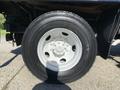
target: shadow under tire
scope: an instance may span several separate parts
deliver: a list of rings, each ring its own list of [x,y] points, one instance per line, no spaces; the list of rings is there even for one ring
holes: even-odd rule
[[[57,71],[57,79],[61,82],[65,82],[63,83],[75,81],[80,78],[87,73],[93,64],[94,63],[97,51],[97,44],[94,32],[93,31],[89,24],[82,18],[79,16],[73,13],[64,11],[53,11],[44,14],[35,19],[28,27],[24,35],[22,43],[22,54],[24,61],[26,65],[33,74],[37,77],[42,80],[46,80],[48,77],[52,80],[53,79]],[[45,47],[49,47],[49,45],[51,45],[51,43],[49,44],[49,42],[52,42],[54,43],[56,47],[53,48],[52,46],[50,47],[51,49],[53,51],[45,52],[46,59],[48,57],[53,53],[51,57],[57,57],[56,61],[57,60],[62,57],[66,57],[64,58],[60,59],[60,65],[64,65],[63,63],[67,62],[67,59],[72,58],[72,59],[68,60],[68,63],[71,62],[69,63],[73,62],[73,63],[77,62],[75,65],[70,67],[70,64],[65,70],[64,66],[59,66],[59,63],[58,66],[58,72],[55,67],[54,69],[51,65],[50,68],[44,65],[44,63],[45,61],[40,60],[40,57],[45,56],[41,54],[47,49],[43,49],[43,52],[39,53],[38,45],[41,39],[46,35],[48,35],[45,33],[49,32],[50,30],[51,35],[46,38],[45,44],[48,42],[48,46],[47,46]],[[61,33],[62,33],[63,37],[62,40],[59,35],[59,33],[57,36],[57,31]],[[67,48],[74,54],[68,53],[67,53],[65,47],[66,48]],[[77,58],[81,58],[79,60],[75,59],[78,60],[74,62],[75,57]],[[73,38],[77,38],[78,39],[72,41],[72,36],[73,34]],[[65,44],[64,47],[62,45],[58,45],[59,42],[63,44]],[[81,52],[81,56],[78,55],[77,57],[75,56],[80,52]],[[78,41],[77,40],[81,42],[78,44],[74,41]],[[53,65],[57,66],[57,64],[54,64],[54,62],[50,64]],[[70,46],[75,43],[76,43],[76,46]],[[52,33],[54,33],[54,30],[56,35],[56,36],[53,35],[55,34],[51,34]],[[80,44],[82,47],[81,49],[79,46]],[[52,39],[52,35],[55,36]],[[69,55],[71,55],[71,57],[67,57]],[[69,39],[70,36],[71,40],[71,42]],[[62,49],[61,51],[59,48],[59,47]],[[69,48],[67,47],[68,44]],[[65,38],[69,37],[68,38],[68,39]],[[72,54],[73,55],[73,59],[72,56]],[[42,45],[45,46],[44,44]],[[76,51],[73,50],[75,49]],[[66,53],[68,54],[67,56]],[[54,42],[55,40],[55,44]]]

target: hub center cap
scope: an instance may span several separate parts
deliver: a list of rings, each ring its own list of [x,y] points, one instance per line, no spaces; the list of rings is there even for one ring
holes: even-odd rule
[[[54,55],[58,57],[62,57],[65,53],[64,48],[59,46],[60,47],[56,47],[53,51]]]
[[[53,50],[53,54],[58,57],[60,57],[64,56],[65,52],[64,42],[62,41],[58,41],[56,42],[55,43],[55,48]]]

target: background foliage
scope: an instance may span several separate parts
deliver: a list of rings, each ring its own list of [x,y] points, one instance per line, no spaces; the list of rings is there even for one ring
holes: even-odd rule
[[[3,14],[0,14],[0,33],[1,35],[5,35],[6,33],[6,31],[4,29],[4,25],[3,25],[5,22],[6,21]]]

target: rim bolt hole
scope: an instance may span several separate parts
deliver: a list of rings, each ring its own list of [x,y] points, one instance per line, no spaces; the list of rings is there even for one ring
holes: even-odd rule
[[[68,36],[68,34],[64,32],[61,33],[65,36]]]
[[[74,46],[73,44],[72,49],[75,53],[76,48],[75,44]]]
[[[65,63],[66,62],[66,58],[65,60],[64,58],[60,60],[61,63]]]
[[[49,35],[46,39],[46,41],[50,40],[51,36]]]
[[[45,52],[45,56],[48,57],[51,55],[47,52]]]

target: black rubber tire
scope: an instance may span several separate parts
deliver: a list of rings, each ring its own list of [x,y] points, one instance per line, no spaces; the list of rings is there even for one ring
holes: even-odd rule
[[[45,80],[48,78],[47,74],[48,75],[52,75],[50,76],[49,77],[52,81],[52,76],[54,76],[55,72],[48,69],[50,74],[47,73],[49,72],[46,72],[46,68],[42,65],[37,55],[37,46],[38,42],[42,36],[43,35],[48,31],[54,28],[66,28],[74,32],[80,39],[82,43],[83,49],[83,53],[81,59],[77,65],[70,70],[68,71],[62,72],[58,72],[60,73],[57,77],[58,80],[65,83],[67,82],[71,82],[78,79],[78,78],[82,77],[85,73],[89,71],[89,70],[93,64],[96,56],[97,50],[97,45],[95,35],[92,29],[88,23],[82,18],[77,15],[70,12],[62,11],[53,11],[44,14],[37,18],[30,24],[25,33],[23,38],[22,45],[22,53],[24,61],[31,72],[40,79]]]

